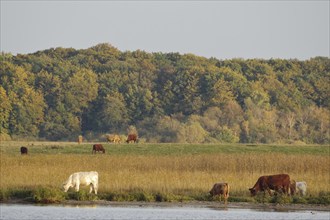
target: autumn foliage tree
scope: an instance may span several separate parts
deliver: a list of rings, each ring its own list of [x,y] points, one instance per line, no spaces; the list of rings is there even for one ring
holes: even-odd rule
[[[109,44],[99,44],[88,49],[76,50],[72,48],[53,48],[31,54],[23,54],[13,55],[4,53],[0,55],[1,66],[0,73],[0,138],[5,139],[22,139],[75,140],[78,134],[89,134],[88,138],[96,138],[105,133],[114,133],[127,134],[128,126],[134,126],[141,137],[150,142],[170,142],[193,143],[217,142],[266,143],[313,143],[328,144],[330,129],[329,117],[330,97],[330,59],[326,57],[317,57],[303,61],[292,59],[288,60],[280,59],[242,59],[220,60],[213,58],[208,59],[191,54],[167,53],[149,53],[140,50],[122,52]]]

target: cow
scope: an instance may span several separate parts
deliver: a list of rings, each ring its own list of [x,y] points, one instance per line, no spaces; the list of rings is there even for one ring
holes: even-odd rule
[[[83,141],[83,137],[84,136],[80,135],[78,137],[78,144],[81,144]]]
[[[306,195],[307,187],[307,183],[304,181],[300,181],[302,182],[296,182],[296,187],[295,189],[296,193],[299,193],[299,195],[304,196]]]
[[[265,193],[266,189],[271,197],[271,191],[269,190],[275,190],[275,192],[279,192],[281,191],[285,194],[289,194],[290,182],[290,176],[287,174],[279,174],[275,175],[263,176],[259,177],[257,181],[253,187],[249,189],[251,194],[251,196],[255,196],[260,190]]]
[[[107,141],[109,142],[116,143],[120,143],[121,141],[121,137],[120,139],[119,135],[115,134],[113,135],[107,135]]]
[[[105,153],[105,150],[102,144],[95,144],[93,145],[92,154],[95,153],[95,155],[97,151],[103,151],[101,152]]]
[[[215,196],[219,195],[220,200],[221,202],[221,195],[223,195],[225,203],[226,204],[227,204],[227,200],[229,196],[229,188],[230,188],[228,183],[215,183],[213,187],[212,188],[209,193],[212,195],[210,196]]]
[[[138,143],[136,142],[138,141],[137,134],[129,134],[127,138],[126,142],[129,143],[133,141],[134,143]]]
[[[21,155],[27,155],[28,153],[28,148],[23,146],[20,148]]]
[[[93,193],[92,192],[94,188],[94,193],[97,194],[98,186],[98,172],[94,171],[89,171],[91,172],[78,172],[71,174],[67,180],[63,184],[64,193],[68,191],[70,187],[75,187],[75,191],[78,192],[80,184],[88,186],[89,185],[90,186],[90,190],[89,193]]]

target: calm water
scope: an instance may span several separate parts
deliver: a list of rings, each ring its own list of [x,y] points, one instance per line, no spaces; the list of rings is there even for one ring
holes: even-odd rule
[[[241,209],[232,208],[224,209],[218,208],[216,209],[200,207],[150,207],[128,206],[121,207],[105,206],[46,206],[24,205],[12,205],[0,204],[0,214],[1,220],[14,219],[20,219],[18,220],[29,219],[55,220],[78,219],[80,220],[85,219],[116,219],[120,220],[131,219],[137,220],[156,219],[178,219],[182,220],[187,219],[255,219],[265,219],[269,220],[274,219],[300,219],[330,220],[330,212],[314,211],[275,212],[271,210],[267,211],[263,210]]]

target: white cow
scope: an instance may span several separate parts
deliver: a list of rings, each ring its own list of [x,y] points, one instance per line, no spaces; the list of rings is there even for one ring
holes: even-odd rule
[[[80,184],[86,185],[86,186],[90,185],[90,189],[89,193],[91,193],[94,188],[95,195],[96,193],[97,195],[98,185],[98,173],[95,171],[91,171],[89,172],[77,172],[70,175],[66,182],[63,183],[64,192],[67,192],[70,187],[75,187],[76,193],[77,191],[78,193]]]
[[[300,195],[304,196],[306,195],[307,187],[307,183],[303,181],[301,182],[296,182],[296,190],[297,194],[299,192]]]

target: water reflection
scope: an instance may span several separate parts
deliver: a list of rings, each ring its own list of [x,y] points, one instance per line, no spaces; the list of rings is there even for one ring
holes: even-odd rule
[[[320,220],[324,219],[329,220],[330,216],[329,212],[315,211],[279,211],[275,210],[249,209],[231,208],[219,206],[201,207],[182,207],[138,206],[98,206],[94,205],[59,206],[45,206],[23,205],[10,205],[0,204],[0,219],[6,220],[9,219],[37,219],[48,220],[53,219],[57,220],[76,219],[119,219],[117,220],[132,219],[142,220],[149,219],[203,219],[286,219],[315,219]]]

